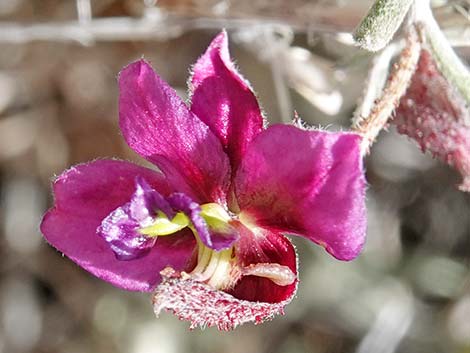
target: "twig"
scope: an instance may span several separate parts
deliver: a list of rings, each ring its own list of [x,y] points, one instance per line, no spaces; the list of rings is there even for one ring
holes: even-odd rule
[[[417,64],[422,45],[422,40],[421,33],[417,32],[414,26],[411,26],[407,35],[405,48],[403,49],[384,89],[382,95],[376,103],[368,117],[356,120],[353,124],[353,130],[363,136],[361,147],[361,151],[363,155],[367,154],[371,146],[379,133],[384,127],[398,104],[400,99],[406,91]]]
[[[84,25],[88,23],[92,20],[92,15],[91,4],[90,0],[76,0],[76,5],[78,17],[78,20],[80,24]]]
[[[339,7],[334,9],[330,8],[316,7],[314,11],[303,14],[302,19],[292,17],[272,16],[238,13],[234,14],[229,13],[225,16],[211,16],[205,13],[200,17],[190,17],[191,11],[167,12],[167,8],[148,8],[143,18],[117,17],[99,18],[95,17],[89,21],[75,21],[21,24],[13,22],[0,22],[0,43],[15,43],[20,44],[37,41],[78,42],[87,45],[94,42],[105,41],[147,40],[166,39],[179,36],[186,31],[201,29],[237,29],[252,26],[272,26],[287,25],[297,32],[319,32],[340,33],[351,32],[359,21],[363,11],[358,7]],[[456,36],[459,45],[463,45],[461,36]],[[82,10],[82,19],[87,17]],[[466,44],[470,45],[469,37]],[[438,19],[445,17],[438,15]]]
[[[27,25],[10,22],[0,22],[0,43],[16,43],[21,44],[36,41],[50,41],[67,42],[74,41],[86,44],[95,41],[151,40],[156,39],[166,39],[179,36],[186,31],[201,29],[237,29],[252,26],[262,27],[263,26],[270,27],[284,25],[289,25],[295,31],[302,31],[306,29],[298,24],[285,22],[281,20],[265,18],[242,18],[188,17],[162,13],[158,16],[150,16],[137,19],[126,17],[97,18],[82,24],[78,21],[40,23]],[[329,32],[336,33],[344,29],[334,25],[329,26],[320,24],[309,26],[319,32]]]
[[[361,97],[353,116],[353,125],[359,125],[359,121],[368,116],[371,112],[376,100],[380,95],[386,83],[390,66],[393,58],[403,46],[397,43],[393,43],[389,45],[382,51],[374,57],[372,67],[369,71],[364,91]]]

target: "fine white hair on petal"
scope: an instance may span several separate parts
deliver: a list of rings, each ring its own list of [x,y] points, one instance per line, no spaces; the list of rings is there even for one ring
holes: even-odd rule
[[[275,315],[284,315],[284,308],[292,299],[296,291],[294,290],[292,296],[284,301],[277,303],[255,302],[238,299],[222,291],[214,289],[208,285],[180,275],[170,268],[166,268],[162,273],[162,283],[155,289],[153,300],[154,313],[158,316],[164,309],[173,313],[182,320],[189,321],[191,329],[216,326],[220,330],[229,331],[244,323],[251,322],[258,324],[271,320]]]

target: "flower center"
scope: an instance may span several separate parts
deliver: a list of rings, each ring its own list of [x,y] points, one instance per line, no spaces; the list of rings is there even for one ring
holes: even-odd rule
[[[139,233],[151,237],[170,235],[175,233],[179,231],[188,226],[190,222],[188,217],[182,212],[177,213],[171,220],[161,211],[157,213],[157,216],[151,225],[143,228],[139,228]]]
[[[198,246],[197,264],[190,274],[184,273],[197,281],[204,282],[217,289],[225,289],[231,285],[231,278],[230,273],[232,268],[233,246],[219,251],[210,248],[204,245],[196,229],[186,214],[182,212],[178,212],[171,220],[162,212],[158,212],[156,217],[151,225],[139,229],[140,234],[150,237],[156,237],[170,235],[188,227],[192,230],[196,238]],[[200,206],[201,210],[200,214],[207,225],[210,232],[223,233],[227,232],[233,229],[229,223],[232,219],[222,206],[215,203],[208,203]]]
[[[184,272],[180,275],[205,283],[218,290],[226,290],[231,288],[244,276],[254,276],[266,278],[281,286],[291,285],[295,280],[297,276],[286,266],[273,263],[258,263],[242,266],[237,262],[235,246],[233,245],[221,250],[212,249],[204,244],[196,226],[183,211],[176,213],[171,220],[162,212],[158,212],[151,224],[138,230],[140,234],[149,237],[155,237],[171,235],[187,227],[191,229],[195,236],[198,246],[197,263],[193,270],[188,273]],[[257,231],[256,226],[245,218],[238,220],[231,217],[223,207],[215,203],[208,203],[200,206],[200,215],[205,223],[209,232],[221,236],[237,231],[231,224],[240,221],[256,235]]]

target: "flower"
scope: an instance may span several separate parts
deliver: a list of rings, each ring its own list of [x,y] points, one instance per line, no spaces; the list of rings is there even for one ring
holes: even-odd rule
[[[154,291],[154,311],[166,309],[191,322],[191,327],[216,325],[221,329],[229,329],[248,321],[261,322],[279,313],[295,294],[297,285],[297,258],[294,247],[284,234],[297,234],[323,246],[331,254],[342,261],[356,258],[363,245],[365,232],[365,182],[359,146],[360,137],[355,133],[307,130],[291,125],[273,125],[265,129],[262,114],[252,89],[236,70],[229,56],[227,35],[223,31],[212,42],[206,52],[195,64],[190,82],[190,109],[144,60],[134,62],[122,70],[119,76],[120,129],[131,148],[158,167],[160,172],[119,160],[98,160],[75,166],[61,174],[54,182],[55,205],[44,217],[40,228],[48,242],[92,274],[120,288],[137,291]]]
[[[401,99],[393,123],[397,126],[397,130],[415,140],[419,145],[423,152],[428,151],[435,157],[455,168],[462,175],[462,180],[459,186],[460,190],[470,192],[470,114],[467,103],[454,86],[442,75],[430,53],[426,50],[422,50],[417,68],[406,93]]]

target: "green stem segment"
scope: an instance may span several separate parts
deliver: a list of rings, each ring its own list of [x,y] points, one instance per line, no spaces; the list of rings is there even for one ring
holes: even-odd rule
[[[355,31],[354,38],[357,44],[362,48],[374,52],[383,48],[388,44],[403,21],[413,1],[414,0],[376,0]]]

